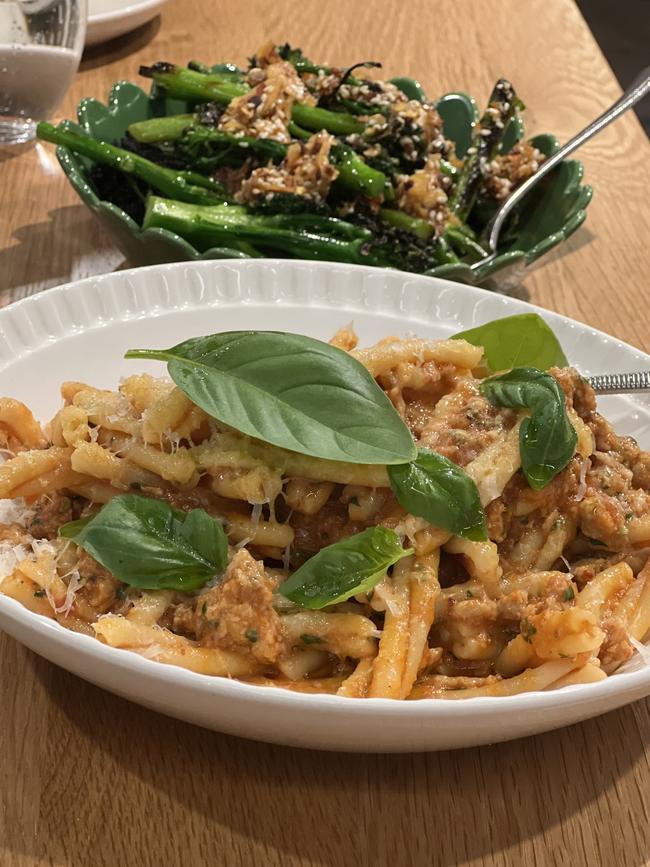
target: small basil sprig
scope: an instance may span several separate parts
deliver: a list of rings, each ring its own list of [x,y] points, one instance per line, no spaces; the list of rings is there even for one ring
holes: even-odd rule
[[[208,580],[224,571],[227,565],[228,541],[222,525],[200,508],[187,513],[175,509],[166,502],[136,495],[121,495],[110,500],[95,516],[66,524],[60,528],[59,535],[72,541],[87,552],[118,579],[128,585],[144,589],[169,589],[187,592],[203,586]]]
[[[474,328],[456,334],[453,339],[463,339],[474,345],[483,347],[485,360],[491,371],[505,371],[515,367],[528,366],[546,370],[553,366],[564,367],[568,365],[568,361],[556,336],[546,322],[537,313],[526,313],[495,320]]]
[[[188,340],[168,350],[130,350],[125,357],[167,361],[170,376],[191,400],[216,419],[248,435],[286,449],[319,458],[365,464],[386,464],[402,463],[415,457],[416,451],[411,434],[386,395],[363,365],[346,352],[316,339],[282,332],[242,331],[222,333]]]
[[[388,568],[404,557],[413,554],[412,550],[403,548],[399,537],[394,531],[381,526],[375,526],[320,550],[278,587],[278,592],[297,604],[310,609],[318,609],[347,600],[351,596],[369,591],[384,577]]]
[[[459,466],[441,455],[426,449],[419,449],[417,459],[407,464],[388,467],[388,473],[392,489],[398,501],[410,514],[424,518],[433,525],[473,541],[482,541],[488,539],[485,516],[476,484]]]
[[[480,387],[482,393],[494,405],[511,408],[530,409],[531,415],[523,419],[520,429],[520,451],[523,471],[530,486],[536,490],[541,490],[567,465],[575,453],[577,442],[577,434],[567,415],[564,395],[558,383],[552,376],[536,368],[516,368],[509,372],[483,381]]]

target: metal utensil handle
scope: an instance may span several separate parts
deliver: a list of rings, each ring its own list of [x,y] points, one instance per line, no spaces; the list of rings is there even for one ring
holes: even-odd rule
[[[586,141],[598,133],[623,113],[633,106],[647,94],[650,89],[650,67],[646,67],[612,106],[566,143],[554,154],[543,162],[537,172],[521,185],[508,199],[496,214],[490,230],[489,241],[489,249],[494,252],[497,247],[498,238],[504,222],[512,210],[539,181],[551,171],[571,153],[577,149]]]
[[[627,393],[650,391],[650,371],[637,372],[618,374],[607,374],[589,377],[588,382],[597,393],[604,394]]]

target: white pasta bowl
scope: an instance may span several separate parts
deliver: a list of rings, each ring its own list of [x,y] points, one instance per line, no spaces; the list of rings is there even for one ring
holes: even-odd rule
[[[58,409],[60,382],[79,378],[101,387],[112,387],[135,368],[160,373],[159,365],[123,360],[124,351],[133,346],[170,346],[192,336],[243,328],[293,331],[325,339],[352,319],[364,345],[389,334],[443,337],[503,316],[534,309],[523,302],[442,280],[393,271],[328,263],[270,260],[210,261],[154,266],[87,279],[29,298],[0,311],[0,394],[22,399],[45,421]],[[650,694],[650,666],[638,655],[605,681],[507,697],[447,701],[433,699],[405,702],[296,693],[196,674],[103,645],[93,638],[73,633],[0,594],[0,627],[35,652],[83,678],[146,707],[218,731],[285,745],[345,751],[408,752],[466,747],[535,734],[596,716]],[[650,356],[575,321],[546,311],[542,314],[558,336],[571,362],[586,374],[650,368]],[[650,402],[618,397],[601,400],[601,407],[619,431],[635,436],[646,448],[650,446]]]

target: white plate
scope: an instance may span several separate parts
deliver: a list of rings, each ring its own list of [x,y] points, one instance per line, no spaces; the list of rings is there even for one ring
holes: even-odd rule
[[[155,266],[87,279],[28,298],[0,311],[0,394],[23,399],[45,420],[59,407],[58,386],[63,380],[80,378],[99,386],[114,387],[120,377],[144,368],[162,374],[161,364],[124,361],[123,352],[133,346],[170,346],[192,336],[240,328],[289,330],[327,339],[337,328],[353,320],[363,342],[412,331],[424,336],[440,337],[509,314],[535,309],[523,302],[446,281],[394,271],[343,265],[270,260],[212,261]],[[85,679],[150,708],[219,731],[287,745],[349,751],[422,751],[478,745],[542,732],[592,717],[650,694],[650,667],[635,664],[603,682],[504,698],[483,698],[450,702],[435,700],[400,702],[382,699],[353,700],[331,696],[306,695],[199,675],[100,644],[97,640],[71,632],[0,594],[0,627],[34,651]],[[585,374],[650,368],[650,357],[610,337],[558,315],[543,311],[571,359]],[[610,397],[601,406],[620,428],[650,446],[650,403]]]
[[[142,25],[157,16],[167,0],[89,0],[87,29],[85,42],[87,46],[107,41],[122,35]]]

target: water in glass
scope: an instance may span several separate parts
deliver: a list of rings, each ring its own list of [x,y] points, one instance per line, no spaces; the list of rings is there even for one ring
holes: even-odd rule
[[[86,25],[86,0],[0,0],[0,144],[13,144],[27,141],[34,137],[36,122],[51,117],[60,104],[76,72],[83,47]]]

